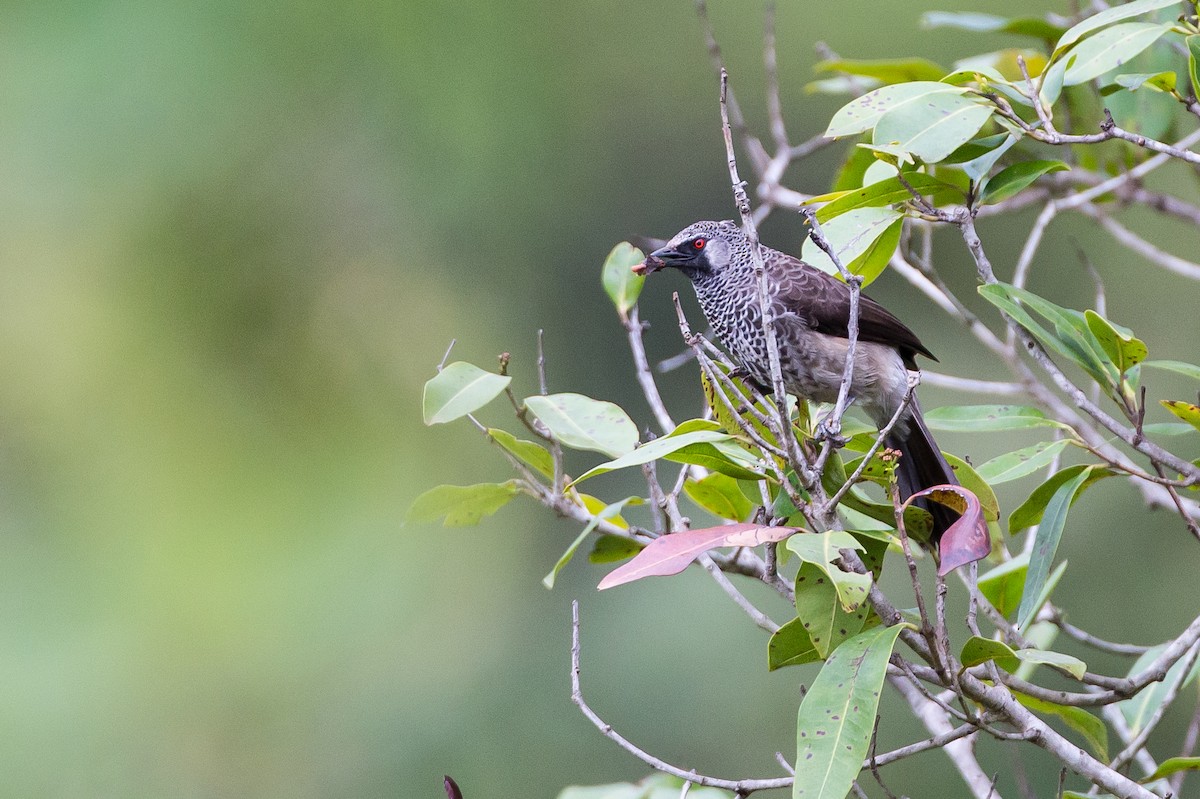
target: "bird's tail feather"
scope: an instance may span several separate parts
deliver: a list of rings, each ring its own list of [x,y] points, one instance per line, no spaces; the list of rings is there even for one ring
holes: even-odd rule
[[[911,412],[906,432],[899,436],[894,433],[885,441],[886,446],[899,451],[902,456],[898,464],[896,473],[900,499],[904,501],[917,492],[936,485],[947,484],[959,485],[959,481],[937,445],[923,418],[919,405],[914,397],[910,406]],[[960,516],[940,503],[930,502],[923,498],[913,503],[929,512],[933,518],[933,528],[931,534],[931,543],[936,546],[942,535]]]

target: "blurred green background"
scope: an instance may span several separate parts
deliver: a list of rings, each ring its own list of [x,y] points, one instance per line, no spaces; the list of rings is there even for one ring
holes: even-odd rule
[[[597,709],[632,738],[666,758],[725,776],[776,775],[773,752],[792,749],[799,670],[765,674],[765,637],[697,575],[594,594],[600,568],[574,563],[551,593],[538,582],[578,530],[520,500],[473,531],[401,524],[408,502],[431,485],[505,479],[504,462],[465,424],[428,429],[420,424],[420,389],[454,338],[454,357],[487,366],[508,349],[518,392],[532,392],[536,329],[545,328],[551,386],[620,401],[642,426],[650,422],[598,273],[612,244],[635,234],[667,236],[696,218],[731,216],[713,76],[691,2],[219,2],[6,2],[0,37],[0,369],[0,793],[9,796],[441,797],[441,774],[455,774],[469,798],[554,796],[563,785],[637,778],[644,770],[595,732],[568,701],[568,602],[583,599],[586,688]],[[1132,490],[1115,485],[1081,505],[1063,548],[1078,619],[1108,637],[1159,641],[1193,614],[1195,555],[1166,513],[1148,528]],[[803,94],[819,39],[848,57],[928,55],[944,63],[990,46],[959,33],[919,29],[920,4],[781,2],[777,22],[787,119],[796,142],[820,131],[840,100]],[[1194,358],[1194,301],[1160,298],[1173,282],[1154,270],[1124,275],[1130,261],[1077,220],[1062,221],[1039,264],[1072,263],[1077,236],[1109,280],[1139,287],[1110,301],[1114,319],[1137,327],[1157,357]],[[760,3],[714,2],[712,16],[751,125],[763,127]],[[980,352],[900,281],[885,276],[873,292],[909,319],[949,372],[988,377]],[[683,284],[668,278],[650,285],[644,307],[653,358],[679,351],[667,297]],[[1030,218],[980,225],[1001,271],[1009,268]],[[788,183],[812,193],[826,189],[840,153],[829,150]],[[664,381],[680,418],[697,411],[695,374],[684,368]],[[942,784],[940,759],[893,767],[905,791]],[[1034,284],[1085,305],[1090,291],[1076,272]],[[798,248],[800,223],[779,215],[764,230],[769,243]],[[968,293],[974,274],[950,237],[944,267]],[[948,439],[978,461],[1011,447],[1009,441]],[[894,742],[920,734],[899,717],[885,733]],[[925,404],[984,400],[926,390]],[[999,753],[987,765],[1008,772],[1012,764]],[[499,405],[484,417],[512,426]]]

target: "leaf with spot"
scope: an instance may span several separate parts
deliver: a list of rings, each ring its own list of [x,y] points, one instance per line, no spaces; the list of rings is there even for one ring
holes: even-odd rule
[[[507,504],[520,492],[518,480],[511,480],[500,484],[477,484],[469,486],[442,485],[426,491],[415,499],[406,515],[406,522],[431,522],[444,517],[443,525],[447,527],[476,526],[482,517],[491,515]]]
[[[548,589],[553,589],[558,574],[571,560],[578,549],[586,539],[588,535],[592,533],[601,521],[611,520],[619,515],[623,508],[627,505],[641,505],[644,501],[641,497],[631,496],[606,506],[596,514],[592,518],[555,564],[552,569],[542,580],[544,586]]]
[[[802,619],[795,618],[780,627],[770,638],[768,644],[768,670],[773,671],[786,666],[806,664],[822,660],[822,656],[813,643]]]
[[[792,793],[793,799],[844,799],[860,771],[868,751],[887,665],[897,638],[905,624],[867,630],[846,641],[832,653],[805,696],[798,711],[796,775]]]
[[[988,484],[968,462],[951,453],[943,453],[954,474],[961,486],[973,494],[980,505],[983,517],[987,521],[995,521],[999,519],[999,505],[998,500],[992,488]]]
[[[681,572],[700,555],[711,549],[719,547],[752,547],[781,540],[793,534],[799,528],[787,527],[770,527],[744,523],[677,532],[662,536],[649,543],[633,560],[611,572],[602,579],[597,588],[602,590],[651,576],[668,576]]]
[[[1170,412],[1185,422],[1200,430],[1200,406],[1182,401],[1170,400],[1160,400],[1161,404]]]
[[[496,428],[488,428],[488,434],[496,443],[515,457],[547,478],[552,478],[554,470],[553,458],[550,452],[535,442],[519,439],[506,431]]]
[[[644,260],[644,253],[627,242],[622,242],[615,246],[606,259],[602,269],[602,282],[605,290],[623,319],[627,317],[627,313],[636,303],[646,278],[633,272],[632,267]]]
[[[943,93],[931,94],[900,103],[883,114],[874,126],[872,141],[875,145],[895,146],[929,163],[939,162],[971,139],[992,116],[993,108],[979,102],[970,95]]]
[[[976,470],[980,477],[993,485],[1012,481],[1024,477],[1050,465],[1061,452],[1072,440],[1063,438],[1051,441],[1045,441],[998,456],[980,465]]]
[[[460,418],[481,408],[501,393],[511,383],[511,377],[487,372],[471,364],[463,362],[454,362],[444,368],[425,384],[423,396],[423,418],[426,425],[442,424]]]
[[[851,611],[844,610],[840,602],[835,584],[828,579],[824,571],[812,563],[804,562],[798,571],[795,581],[795,604],[798,618],[801,622],[820,658],[824,659],[842,643],[860,632],[866,625],[871,612],[870,608],[864,604]]]
[[[963,95],[967,89],[935,81],[916,81],[885,86],[870,92],[848,103],[834,114],[824,134],[828,139],[858,134],[872,129],[884,114],[902,103],[937,94]]]
[[[843,571],[833,563],[840,558],[840,549],[862,550],[862,545],[846,531],[833,530],[819,533],[809,533],[793,536],[787,540],[786,547],[803,561],[814,565],[833,583],[841,606],[848,612],[856,609],[865,601],[872,582],[871,575]]]
[[[1138,22],[1118,24],[1101,31],[1071,49],[1071,55],[1075,60],[1064,73],[1063,86],[1072,86],[1087,82],[1123,65],[1151,45],[1172,28],[1173,23],[1155,23]]]
[[[526,398],[525,404],[563,445],[576,449],[594,451],[616,458],[632,451],[638,440],[637,428],[621,408],[611,402],[601,401],[575,393],[561,393],[549,395],[537,395]]]

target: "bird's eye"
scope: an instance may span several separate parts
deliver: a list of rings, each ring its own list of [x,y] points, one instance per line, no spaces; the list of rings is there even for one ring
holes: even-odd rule
[[[702,250],[707,243],[706,239],[702,237],[693,240],[692,245],[693,249],[698,250]]]

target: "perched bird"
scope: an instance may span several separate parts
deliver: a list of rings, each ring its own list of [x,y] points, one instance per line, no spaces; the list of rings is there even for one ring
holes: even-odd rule
[[[701,221],[686,228],[632,269],[644,275],[669,267],[679,269],[690,279],[708,322],[744,373],[759,385],[770,386],[772,381],[750,241],[734,222]],[[788,392],[802,399],[835,403],[842,382],[848,348],[848,326],[851,290],[847,284],[792,256],[763,246],[762,253],[784,384]],[[916,370],[915,355],[936,359],[909,328],[876,302],[860,294],[858,336],[850,395],[881,429],[900,408],[908,389],[908,370]],[[926,426],[915,397],[883,443],[902,454],[896,469],[901,500],[928,487],[959,483]],[[921,503],[934,517],[931,539],[934,545],[959,515],[940,504]]]

